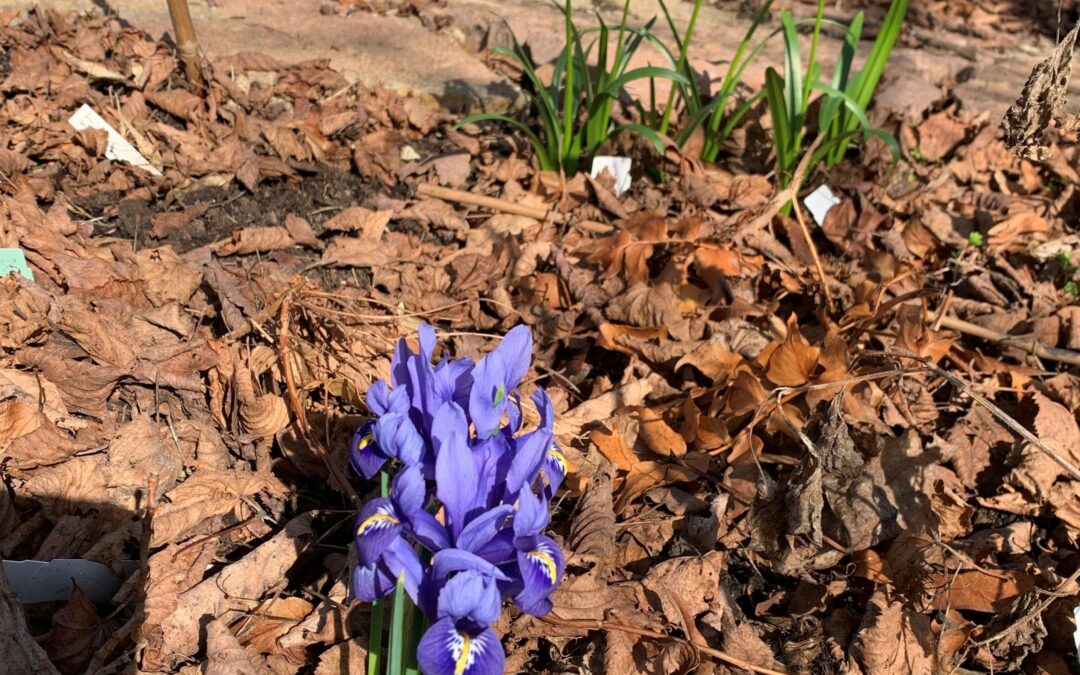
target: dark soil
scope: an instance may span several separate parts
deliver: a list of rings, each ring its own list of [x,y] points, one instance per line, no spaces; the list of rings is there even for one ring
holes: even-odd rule
[[[120,202],[118,217],[111,235],[132,238],[140,245],[170,245],[180,254],[229,237],[235,229],[245,227],[262,227],[283,225],[287,215],[293,214],[309,220],[317,236],[323,231],[321,224],[345,208],[357,205],[364,206],[371,195],[384,188],[361,177],[327,168],[322,168],[298,183],[281,180],[266,181],[253,194],[241,188],[204,188],[185,193],[170,207],[131,200]],[[150,231],[153,214],[204,203],[211,206],[204,215],[192,221],[187,227],[161,240],[151,238]]]

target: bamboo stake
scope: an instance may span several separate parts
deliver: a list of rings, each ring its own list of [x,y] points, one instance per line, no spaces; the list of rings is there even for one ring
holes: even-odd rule
[[[200,89],[205,86],[199,66],[199,47],[189,9],[187,0],[167,0],[170,16],[174,30],[177,48],[185,67],[185,74],[190,84]]]

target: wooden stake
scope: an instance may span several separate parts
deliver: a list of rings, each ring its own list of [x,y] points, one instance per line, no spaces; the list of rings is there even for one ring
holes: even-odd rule
[[[199,48],[188,5],[187,0],[167,0],[170,16],[174,30],[177,48],[185,67],[185,74],[190,84],[198,88],[204,88],[204,82],[199,65]]]

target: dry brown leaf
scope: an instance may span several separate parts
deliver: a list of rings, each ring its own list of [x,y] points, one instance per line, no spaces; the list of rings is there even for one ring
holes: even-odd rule
[[[631,405],[640,405],[648,395],[665,391],[666,384],[661,376],[654,373],[645,378],[631,382],[599,396],[594,397],[578,406],[557,417],[554,425],[556,436],[562,438],[577,436],[585,425],[598,421],[609,419],[616,408]]]
[[[235,374],[236,396],[239,406],[239,417],[241,426],[245,432],[259,438],[267,438],[275,435],[287,428],[290,421],[288,408],[283,398],[275,394],[257,394],[254,387],[251,371],[243,367],[237,367]]]
[[[63,672],[82,672],[90,662],[96,650],[111,633],[110,627],[99,616],[95,605],[77,583],[72,580],[72,592],[65,606],[54,614],[52,621],[53,627],[43,645],[52,663]]]
[[[683,457],[686,453],[686,442],[681,435],[673,430],[664,420],[661,416],[651,409],[641,406],[637,406],[632,409],[637,413],[639,424],[638,437],[652,453],[661,457]]]
[[[380,240],[393,214],[392,210],[382,210],[374,211],[358,206],[354,206],[345,209],[324,223],[323,227],[327,230],[357,233],[361,239],[376,241]]]
[[[39,429],[47,419],[33,408],[17,401],[7,401],[0,404],[0,448],[6,453],[12,442]],[[34,458],[23,458],[23,461],[32,461]]]
[[[877,591],[868,603],[861,625],[856,634],[848,655],[848,667],[867,675],[904,675],[935,672],[935,653],[929,619],[906,608],[898,601],[889,599],[882,591]]]
[[[720,577],[724,567],[725,553],[718,551],[708,551],[702,556],[675,557],[660,561],[651,568],[642,582],[645,588],[653,592],[659,599],[663,613],[672,621],[677,621],[681,614],[677,605],[673,603],[668,594],[676,594],[694,616],[699,615],[710,609],[720,593]]]
[[[568,540],[570,549],[578,555],[591,557],[602,563],[610,560],[615,549],[616,525],[613,507],[613,490],[614,468],[609,463],[602,463],[598,470],[590,479],[578,504],[577,512],[572,523]]]
[[[215,618],[206,623],[206,649],[209,656],[203,672],[207,675],[260,675],[259,671],[254,665],[245,650],[223,622]]]
[[[163,239],[184,229],[196,219],[204,215],[209,209],[209,202],[186,207],[182,211],[162,212],[155,214],[152,219],[151,235],[158,239]]]
[[[162,652],[180,657],[193,655],[198,649],[198,627],[206,615],[228,622],[241,615],[235,609],[237,601],[253,607],[259,597],[282,582],[301,552],[311,543],[315,536],[311,528],[311,515],[304,514],[289,521],[282,530],[242,558],[224,567],[221,571],[181,594],[177,600],[177,609],[162,620]]]
[[[987,233],[987,250],[992,253],[1022,253],[1046,239],[1049,226],[1045,219],[1035,212],[1019,212],[1009,216],[989,229]]]
[[[918,128],[919,145],[918,149],[925,160],[931,162],[935,162],[941,160],[959,145],[967,135],[968,125],[954,118],[950,110],[942,110],[929,116]]]
[[[1042,136],[1052,120],[1065,127],[1070,126],[1069,121],[1062,118],[1062,111],[1066,101],[1072,58],[1080,26],[1079,23],[1063,37],[1051,56],[1034,67],[1018,99],[1007,111],[1002,123],[1005,133],[1005,143],[1017,156],[1042,162],[1050,157],[1050,149],[1043,144]]]
[[[277,641],[309,614],[314,608],[312,604],[303,598],[295,597],[279,597],[271,600],[259,608],[253,621],[246,626],[238,638],[245,647],[259,654],[274,654],[282,651]],[[303,656],[297,665],[304,665]]]
[[[774,350],[769,357],[765,375],[773,383],[780,386],[800,386],[809,382],[817,364],[820,349],[810,345],[802,336],[799,330],[796,317],[793,313],[787,322],[788,332],[785,341]]]
[[[398,253],[393,246],[385,242],[375,242],[350,236],[341,236],[333,239],[323,252],[322,259],[324,263],[337,266],[374,268],[387,264],[396,258]]]
[[[217,247],[216,252],[222,256],[252,254],[294,248],[297,244],[291,236],[287,228],[278,226],[270,227],[249,227],[238,229],[233,231],[231,240],[224,242]]]
[[[1023,593],[1035,587],[1035,580],[1028,574],[1008,570],[996,569],[992,574],[976,569],[955,573],[946,571],[936,574],[931,583],[938,591],[934,598],[933,607],[940,609],[968,610],[982,612],[1000,612],[1004,610]]]
[[[676,372],[685,365],[690,365],[698,369],[704,375],[712,380],[715,384],[722,385],[728,381],[738,365],[743,362],[742,356],[726,349],[719,344],[711,341],[701,343],[692,351],[681,358],[675,365]]]
[[[318,663],[312,675],[339,675],[343,673],[364,673],[367,665],[367,650],[355,640],[346,640],[332,646],[320,655]]]
[[[632,449],[638,437],[638,423],[628,415],[624,414],[611,418],[601,427],[590,432],[589,439],[604,456],[616,467],[624,471],[630,471],[639,461]]]
[[[245,520],[250,514],[245,501],[263,492],[275,496],[284,495],[287,491],[285,485],[272,475],[238,470],[215,471],[204,465],[201,469],[167,494],[168,501],[160,506],[155,516],[150,544],[155,547],[180,540],[184,534],[210,518],[232,516],[238,522]]]
[[[104,418],[107,402],[116,384],[125,373],[116,368],[96,365],[84,360],[79,361],[64,357],[60,350],[46,349],[24,349],[17,353],[16,358],[17,363],[39,369],[46,380],[56,384],[64,401],[72,411],[100,419]]]
[[[317,238],[309,222],[305,219],[290,213],[285,216],[284,226],[293,240],[300,244],[320,251],[323,247],[322,242]]]

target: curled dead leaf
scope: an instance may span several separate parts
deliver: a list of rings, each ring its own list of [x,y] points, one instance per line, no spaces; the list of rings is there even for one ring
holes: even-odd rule
[[[289,413],[284,399],[274,394],[257,394],[254,388],[250,371],[244,367],[237,367],[235,380],[237,401],[240,403],[239,414],[241,426],[246,433],[261,438],[272,437],[289,426]]]

